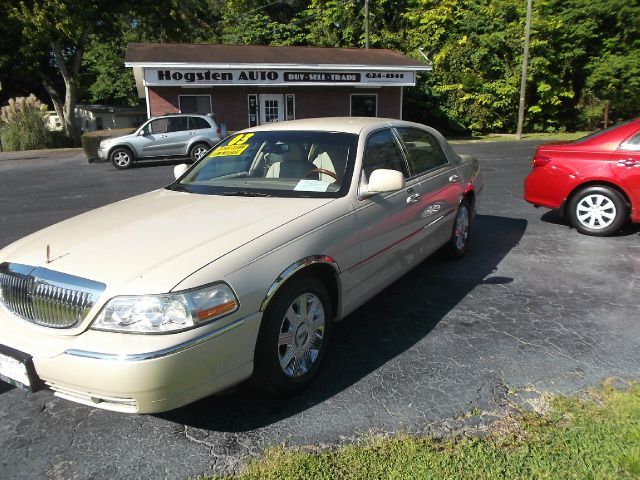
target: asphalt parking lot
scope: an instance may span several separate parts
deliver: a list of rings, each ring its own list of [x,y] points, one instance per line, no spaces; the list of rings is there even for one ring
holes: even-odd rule
[[[578,393],[611,377],[619,381],[640,380],[640,295],[640,229],[632,226],[613,238],[585,237],[561,223],[557,213],[531,207],[522,200],[522,185],[536,141],[455,145],[460,153],[473,153],[481,160],[486,186],[467,257],[453,263],[436,254],[337,325],[323,368],[310,388],[285,402],[270,401],[245,386],[162,415],[132,416],[94,409],[56,398],[46,390],[32,395],[0,383],[0,476],[6,478],[187,478],[200,475],[235,471],[269,445],[322,447],[352,442],[368,435],[405,433],[441,435],[452,430],[478,431],[513,406],[525,408],[541,403],[545,393]],[[172,165],[153,165],[120,172],[106,164],[88,164],[82,155],[71,151],[63,156],[0,161],[0,247],[44,226],[98,206],[165,185],[172,179]]]

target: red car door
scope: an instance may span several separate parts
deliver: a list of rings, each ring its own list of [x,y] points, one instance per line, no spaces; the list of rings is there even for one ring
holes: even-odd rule
[[[621,185],[632,197],[632,216],[636,217],[640,216],[640,131],[637,131],[622,143],[619,148],[612,153],[613,160],[611,167],[615,176],[619,181]]]

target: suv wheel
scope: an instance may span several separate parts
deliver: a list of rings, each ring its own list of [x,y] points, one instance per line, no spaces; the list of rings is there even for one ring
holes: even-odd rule
[[[133,163],[133,155],[130,149],[123,147],[117,147],[111,152],[110,157],[111,163],[118,169],[126,169],[131,167]]]
[[[208,151],[210,147],[206,144],[202,143],[196,143],[192,148],[190,154],[191,159],[195,162],[204,156],[204,154]]]

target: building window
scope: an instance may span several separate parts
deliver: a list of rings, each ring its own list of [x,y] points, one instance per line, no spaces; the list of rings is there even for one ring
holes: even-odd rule
[[[204,114],[213,113],[211,102],[211,95],[179,95],[179,109],[181,113],[191,113]]]
[[[377,94],[351,94],[351,116],[373,117],[377,117]]]

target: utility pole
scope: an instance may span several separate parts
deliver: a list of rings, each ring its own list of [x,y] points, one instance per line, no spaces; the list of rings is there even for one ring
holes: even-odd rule
[[[524,47],[522,69],[520,91],[520,96],[517,128],[516,137],[517,140],[521,140],[524,118],[524,117],[527,71],[528,63],[529,45],[531,21],[532,7],[532,0],[527,0],[527,7],[525,27]]]
[[[365,48],[369,50],[369,0],[365,0]]]

